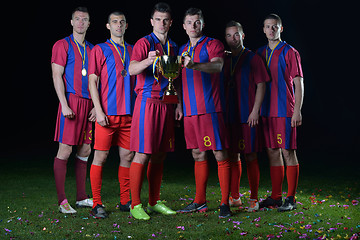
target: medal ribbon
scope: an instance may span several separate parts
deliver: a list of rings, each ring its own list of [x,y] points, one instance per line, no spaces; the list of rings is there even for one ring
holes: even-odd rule
[[[159,82],[159,77],[155,74],[156,70],[156,67],[158,62],[160,58],[161,57],[157,56],[153,63],[152,67],[153,71],[153,75],[157,82],[158,84]],[[170,46],[169,41],[168,39],[166,43],[167,47],[167,52],[168,54],[166,55],[170,55]],[[162,48],[163,52],[164,53],[165,53],[164,49]],[[161,46],[162,47],[162,43]]]
[[[233,64],[232,57],[230,59],[230,63],[231,77],[233,76],[236,68],[236,66],[239,61],[239,60],[241,57],[245,49],[245,47],[242,47],[242,49],[239,55],[238,56],[237,60],[233,68]]]
[[[126,48],[124,43],[123,41],[124,49],[124,54],[123,59],[120,52],[116,45],[112,40],[111,38],[110,40],[112,44],[115,48],[119,55],[123,65],[123,66],[125,70],[125,62],[126,52]]]
[[[271,52],[269,58],[268,55],[268,51],[266,47],[266,55],[265,58],[266,56],[266,61],[268,68],[274,51],[278,45],[281,41],[279,41],[275,46]]]
[[[73,37],[74,41],[77,46],[79,52],[82,58],[82,68],[84,69],[85,64],[86,50],[86,41],[84,41],[84,57],[83,54],[81,52],[79,45],[76,39],[74,38],[76,37]]]

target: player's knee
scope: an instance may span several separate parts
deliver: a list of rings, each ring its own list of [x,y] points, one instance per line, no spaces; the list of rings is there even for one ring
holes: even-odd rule
[[[85,144],[80,147],[78,149],[77,155],[83,157],[89,157],[91,153],[91,146],[89,144]]]
[[[294,166],[298,164],[297,156],[296,155],[296,151],[293,149],[283,149],[283,153],[284,159],[286,163],[287,166]]]
[[[134,155],[134,152],[128,151],[124,152],[122,152],[118,155],[120,155],[120,161],[125,163],[125,162],[130,164],[133,159]]]
[[[193,149],[192,151],[192,155],[195,161],[205,161],[206,159],[206,154],[205,150],[204,152],[202,152],[198,149]]]
[[[64,160],[68,160],[68,159],[70,156],[72,152],[72,146],[70,145],[68,145],[60,143],[59,146],[58,152],[57,154],[57,158]]]
[[[93,164],[95,165],[102,166],[106,161],[109,151],[104,151],[96,150],[94,155]]]
[[[228,154],[226,150],[214,150],[213,152],[215,157],[217,161],[222,161],[228,158]]]

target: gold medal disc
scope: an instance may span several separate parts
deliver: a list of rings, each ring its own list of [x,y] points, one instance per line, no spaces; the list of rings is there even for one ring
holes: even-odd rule
[[[85,77],[87,74],[87,72],[85,68],[83,68],[81,72],[83,74],[81,75]]]

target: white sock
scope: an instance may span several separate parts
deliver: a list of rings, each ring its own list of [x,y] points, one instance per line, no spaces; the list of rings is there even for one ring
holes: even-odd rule
[[[87,162],[89,157],[84,157],[78,156],[76,153],[76,158],[77,158],[83,161]]]

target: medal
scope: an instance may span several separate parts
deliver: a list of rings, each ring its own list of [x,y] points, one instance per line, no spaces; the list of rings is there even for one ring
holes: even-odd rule
[[[84,67],[81,71],[83,77],[84,75],[84,78],[87,74],[87,72],[85,68]]]
[[[84,75],[84,78],[87,74],[87,70],[85,69],[85,65],[86,49],[86,43],[84,40],[84,55],[82,55],[79,45],[75,38],[74,37],[74,42],[76,43],[78,50],[82,58],[82,68],[81,73],[83,77]]]
[[[124,68],[121,72],[121,74],[124,78],[127,74],[127,72]]]
[[[121,74],[124,78],[127,74],[126,67],[125,68],[126,52],[126,47],[124,42],[123,41],[124,49],[123,59],[120,52],[116,45],[112,40],[111,38],[110,41],[118,53],[120,57],[121,61],[123,65],[123,71],[122,69]]]

